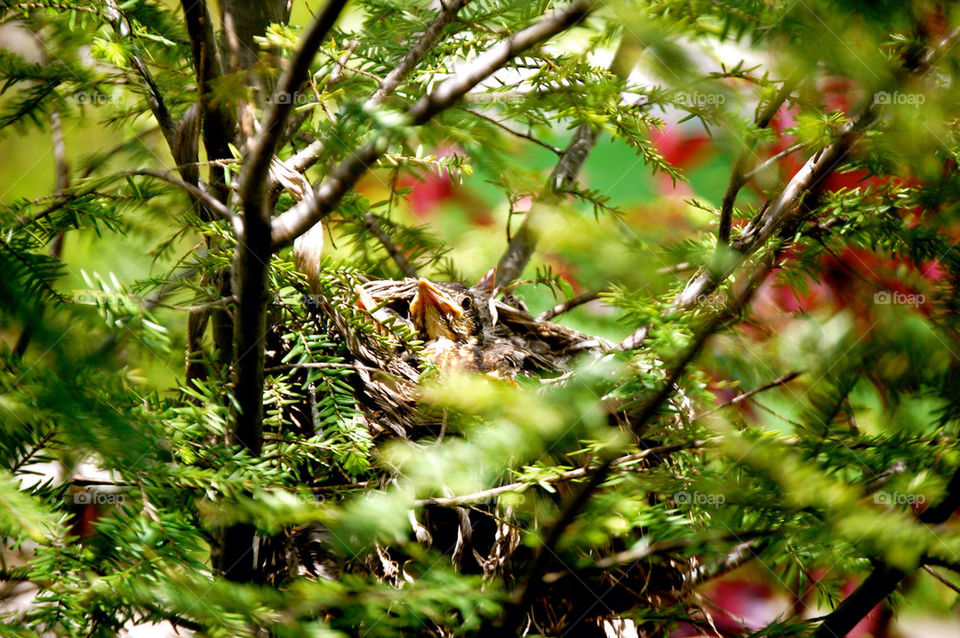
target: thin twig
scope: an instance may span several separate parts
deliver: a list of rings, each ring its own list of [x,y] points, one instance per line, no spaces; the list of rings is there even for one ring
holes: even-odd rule
[[[405,277],[417,278],[417,272],[392,240],[389,234],[385,231],[374,213],[369,211],[364,214],[364,222],[367,229],[372,234],[378,239]]]
[[[546,149],[559,156],[563,155],[564,149],[551,145],[531,135],[518,131],[507,126],[494,118],[483,113],[466,107],[461,107],[459,109],[485,120],[491,123],[510,134],[519,138],[525,139]]]
[[[744,540],[742,535],[737,534],[737,539],[744,541],[739,543],[728,552],[714,561],[697,565],[684,574],[682,584],[674,593],[678,596],[683,596],[705,582],[716,578],[753,560],[763,547],[765,538]]]
[[[362,481],[357,483],[338,485],[319,486],[308,488],[311,492],[320,493],[342,490],[347,490],[364,489],[373,484],[374,484],[374,481]]]
[[[543,312],[536,317],[534,321],[548,321],[561,314],[563,314],[579,306],[590,302],[598,298],[603,291],[587,291],[571,298]]]
[[[172,305],[157,301],[153,303],[156,307],[160,307],[182,312],[198,312],[230,304],[236,301],[235,297],[231,296],[222,298],[208,303],[188,306],[182,306]]]
[[[147,66],[139,56],[131,53],[129,58],[131,65],[140,76],[147,88],[146,98],[149,106],[171,151],[175,150],[176,125],[165,104],[162,94],[153,79]],[[119,8],[115,0],[106,0],[104,13],[120,38],[127,38],[131,36],[132,30],[128,21]]]
[[[138,484],[122,481],[118,481],[103,479],[93,479],[73,478],[69,481],[71,485],[82,487],[136,487]]]
[[[546,185],[541,191],[526,214],[518,231],[510,238],[507,246],[497,265],[495,288],[503,289],[520,276],[531,258],[539,240],[538,219],[541,208],[546,208],[557,201],[558,197],[557,193],[574,182],[596,141],[597,133],[590,124],[584,124],[579,126],[568,146],[563,152]]]
[[[568,570],[546,574],[543,581],[552,584],[570,575],[578,575],[595,571],[602,571],[634,564],[649,557],[685,549],[692,545],[711,544],[733,541],[741,541],[732,552],[724,557],[725,561],[717,564],[717,568],[723,569],[729,560],[743,560],[744,546],[752,546],[755,539],[768,537],[775,533],[769,530],[764,530],[727,534],[705,539],[701,537],[655,542],[629,550],[621,551],[598,560],[593,565],[573,571]],[[689,575],[699,575],[701,570],[693,570]],[[702,575],[708,575],[705,570]]]
[[[695,415],[691,420],[696,421],[729,406],[737,404],[765,391],[785,384],[793,380],[802,374],[802,371],[794,371],[781,376],[762,386],[743,393],[729,400],[706,411]]]
[[[19,459],[14,464],[9,470],[10,474],[15,474],[18,470],[30,462],[30,459],[34,457],[37,453],[47,445],[56,432],[56,428],[53,427],[29,450]]]
[[[294,370],[299,369],[363,369],[372,372],[383,373],[381,369],[356,363],[313,362],[303,362],[299,363],[283,364],[266,368],[264,372],[270,373]]]
[[[89,7],[77,6],[71,3],[63,2],[65,3],[35,2],[21,2],[13,5],[11,8],[23,10],[45,9],[49,10],[54,9],[63,12],[71,11],[96,14],[100,12],[99,7]]]
[[[231,213],[227,207],[202,188],[187,182],[174,176],[169,172],[145,168],[120,171],[116,173],[115,177],[132,176],[149,176],[167,182],[180,188],[202,201],[215,213],[221,218],[230,222],[236,231],[242,232],[242,222],[238,216]]]
[[[686,270],[688,270],[694,265],[690,262],[685,261],[674,265],[666,266],[660,268],[655,271],[658,274],[674,274]]]
[[[743,175],[744,182],[748,182],[759,173],[765,170],[770,166],[787,156],[804,148],[807,144],[797,143],[780,152],[773,155]]]
[[[508,244],[497,265],[495,288],[503,289],[520,276],[532,257],[539,239],[539,216],[542,210],[551,206],[558,200],[558,194],[575,182],[589,154],[595,146],[598,134],[591,124],[583,123],[578,128],[567,147],[563,151],[545,186],[537,196],[516,234],[508,238]],[[621,80],[626,80],[630,70],[628,62],[629,40],[625,35],[621,40],[610,64],[610,71]]]
[[[751,144],[738,158],[732,171],[729,183],[721,204],[720,218],[718,232],[718,242],[722,245],[728,244],[731,228],[733,211],[737,195],[740,189],[748,182],[748,177],[744,173],[749,154],[753,153],[753,145]],[[756,115],[756,126],[761,129],[767,127],[776,113],[789,96],[799,79],[799,75],[795,75],[783,82],[775,97]]]
[[[628,403],[621,406],[622,410],[631,409],[632,431],[638,438],[642,438],[645,429],[661,407],[676,391],[678,382],[688,366],[700,353],[708,339],[714,334],[728,321],[743,311],[749,304],[759,285],[776,263],[776,259],[770,259],[758,265],[749,274],[741,289],[733,294],[722,307],[715,312],[701,325],[697,328],[688,348],[678,359],[657,392],[639,400],[636,407]]]
[[[466,495],[447,497],[435,497],[417,500],[415,504],[419,506],[431,505],[442,506],[460,506],[484,502],[503,493],[514,492],[521,492],[542,483],[551,484],[569,481],[585,477],[591,469],[582,467],[566,471],[558,474],[540,478],[533,482],[520,481],[496,487]],[[648,448],[639,452],[622,456],[613,460],[611,464],[614,469],[643,459],[650,456],[663,455],[686,449],[695,449],[703,446],[707,442],[699,440],[693,442]]]
[[[379,104],[395,90],[426,55],[440,40],[444,29],[453,21],[457,14],[470,0],[451,0],[445,4],[441,2],[441,9],[419,40],[408,50],[395,67],[384,79],[380,87],[370,98],[371,104]]]

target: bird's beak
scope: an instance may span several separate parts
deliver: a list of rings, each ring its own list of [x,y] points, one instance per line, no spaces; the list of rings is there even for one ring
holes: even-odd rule
[[[420,326],[424,328],[426,323],[429,309],[433,308],[449,320],[458,319],[463,316],[463,310],[457,302],[427,279],[419,278],[417,287],[417,291],[410,305],[411,318]]]

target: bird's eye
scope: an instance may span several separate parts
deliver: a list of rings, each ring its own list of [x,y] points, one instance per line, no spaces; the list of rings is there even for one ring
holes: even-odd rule
[[[472,305],[472,301],[470,297],[464,297],[461,302],[461,305],[464,310],[466,310],[470,309]]]

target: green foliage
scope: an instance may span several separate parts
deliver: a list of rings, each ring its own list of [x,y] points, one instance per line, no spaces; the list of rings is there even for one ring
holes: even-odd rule
[[[410,126],[404,111],[488,51],[562,3],[474,0],[441,28],[439,40],[380,105],[369,99],[436,18],[438,2],[355,1],[315,54],[276,156],[288,162],[321,140],[305,178],[319,185],[359,148],[374,140],[386,150],[324,219],[326,248],[319,273],[299,273],[285,249],[267,260],[261,441],[255,450],[236,439],[238,362],[258,352],[235,352],[244,243],[227,219],[209,220],[176,180],[189,181],[238,215],[245,210],[236,187],[251,151],[244,138],[265,123],[278,73],[299,48],[309,16],[298,2],[291,24],[272,24],[253,39],[263,54],[256,68],[231,71],[226,36],[218,30],[223,68],[200,106],[190,36],[175,2],[6,2],[0,19],[36,40],[36,57],[0,48],[0,129],[6,141],[52,127],[103,129],[105,148],[66,147],[72,169],[53,195],[0,201],[0,533],[5,538],[3,579],[28,581],[37,591],[28,611],[1,611],[12,634],[111,635],[129,623],[166,622],[213,636],[492,635],[519,604],[532,632],[574,635],[607,620],[631,619],[649,637],[686,624],[706,629],[711,618],[691,603],[696,579],[723,573],[740,543],[789,593],[814,588],[823,606],[839,603],[846,579],[881,563],[908,571],[936,559],[956,568],[956,529],[922,525],[914,512],[949,497],[960,415],[958,200],[957,52],[932,48],[958,17],[929,3],[625,1],[604,3],[581,25],[514,57],[425,126]],[[525,276],[506,285],[504,300],[534,315],[579,292],[600,290],[600,301],[557,320],[617,340],[645,326],[644,341],[622,352],[599,339],[562,369],[505,379],[439,370],[406,315],[415,284],[398,282],[399,299],[360,297],[375,279],[403,279],[404,261],[421,276],[470,282],[494,264],[508,240],[537,215],[542,242]],[[732,171],[749,187],[728,208],[734,224],[729,245],[716,237],[722,203],[700,194],[699,177],[653,140],[696,129],[724,168],[721,194]],[[751,254],[741,254],[797,167],[765,159],[788,147],[798,166],[847,139],[857,139],[828,175],[787,207],[791,219]],[[630,158],[632,166],[591,165],[561,185],[547,177],[581,125]],[[257,583],[221,579],[220,553],[238,528],[257,534]],[[611,170],[628,181],[653,176],[677,189],[651,201],[619,198],[595,184]],[[229,113],[231,157],[212,161],[204,136],[222,112]],[[750,636],[806,636],[813,623],[783,616]],[[455,194],[433,213],[411,213],[409,201],[428,188]],[[192,139],[202,150],[171,168],[170,139]],[[271,191],[274,214],[297,207],[301,194]],[[49,249],[65,237],[93,245],[89,256]],[[708,282],[691,304],[677,304],[698,276]],[[755,118],[783,98],[775,126]],[[175,128],[157,131],[158,97]],[[115,253],[150,263],[123,264]]]

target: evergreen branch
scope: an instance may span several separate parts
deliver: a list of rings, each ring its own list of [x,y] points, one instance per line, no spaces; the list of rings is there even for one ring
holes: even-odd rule
[[[614,459],[608,458],[590,470],[587,476],[587,480],[566,503],[557,518],[549,528],[524,579],[517,597],[505,606],[506,610],[501,622],[494,622],[486,633],[481,632],[480,636],[491,635],[520,635],[519,631],[527,612],[543,590],[548,569],[552,564],[556,555],[556,547],[566,529],[586,506],[593,494],[606,479],[610,472]]]
[[[570,142],[560,155],[558,162],[548,180],[546,187],[542,190],[525,216],[520,228],[514,236],[509,238],[508,245],[497,264],[495,288],[504,288],[520,276],[531,258],[539,240],[539,231],[536,225],[540,209],[557,203],[560,192],[574,183],[587,157],[596,143],[597,133],[590,124],[584,123],[579,126]],[[629,72],[626,63],[628,45],[627,37],[622,37],[609,68],[620,79],[625,80]]]
[[[51,429],[24,454],[17,460],[9,470],[10,474],[15,474],[23,467],[28,464],[33,457],[48,444],[57,431],[57,427],[51,427]]]
[[[710,318],[695,334],[690,345],[671,369],[665,381],[661,384],[656,392],[644,399],[639,400],[636,406],[629,404],[624,405],[623,409],[633,408],[631,418],[633,422],[631,430],[638,439],[643,437],[649,423],[658,412],[663,404],[670,398],[677,389],[677,384],[688,366],[700,353],[706,342],[726,321],[729,317],[727,312],[721,311],[713,314]],[[767,270],[762,269],[764,275]]]
[[[715,577],[754,556],[752,550],[757,544],[757,539],[765,539],[777,534],[775,530],[761,530],[727,534],[710,538],[679,539],[675,540],[655,542],[632,549],[623,551],[607,556],[584,568],[549,573],[544,576],[544,582],[552,584],[572,575],[581,576],[593,572],[605,572],[633,565],[652,556],[665,554],[705,543],[716,543],[734,541],[741,541],[730,552],[715,563],[704,565],[687,573],[691,580],[684,580],[683,592],[693,588],[693,583],[700,583]]]
[[[264,116],[259,135],[250,145],[240,179],[240,192],[248,219],[251,214],[248,204],[255,203],[262,208],[264,204],[262,195],[265,190],[264,186],[272,159],[275,153],[287,119],[293,108],[294,102],[293,97],[307,78],[311,62],[345,7],[347,0],[330,0],[314,21],[304,36],[292,61],[281,77],[273,97]],[[265,211],[257,210],[256,215],[263,215]]]
[[[405,54],[390,73],[385,77],[377,91],[370,97],[370,104],[376,105],[381,103],[398,88],[407,76],[426,56],[429,51],[440,41],[444,29],[453,21],[457,14],[471,0],[452,0],[445,4],[441,3],[441,9],[421,37]]]
[[[498,263],[496,274],[496,288],[502,288],[520,276],[533,254],[539,239],[539,232],[535,227],[535,221],[539,213],[538,209],[556,203],[559,198],[558,192],[575,180],[587,157],[596,142],[597,134],[590,124],[581,124],[567,147],[563,152],[549,179],[546,188],[542,191],[525,216],[523,222],[515,235],[511,238],[505,251]]]
[[[197,275],[199,268],[195,267],[190,267],[182,270],[169,279],[158,289],[149,295],[140,299],[141,307],[148,312],[159,306],[163,305],[163,300],[177,290],[183,282],[191,279]],[[202,255],[206,250],[205,248],[199,251]]]
[[[879,561],[863,582],[829,614],[823,620],[813,635],[813,638],[843,638],[877,605],[894,592],[909,572]],[[918,521],[929,526],[939,525],[947,521],[960,506],[960,467],[953,474],[947,486],[944,496],[938,504],[929,508],[919,515]]]
[[[678,359],[657,391],[635,402],[629,402],[621,406],[621,410],[630,410],[632,424],[630,429],[638,439],[642,438],[648,425],[677,389],[677,384],[688,366],[699,355],[708,339],[712,336],[728,321],[739,314],[747,307],[760,284],[776,263],[775,258],[755,268],[740,291],[732,295],[724,307],[711,314],[706,321],[697,328],[690,340],[690,344]]]
[[[421,63],[428,53],[440,40],[444,28],[455,20],[457,13],[471,0],[455,0],[441,5],[441,9],[420,38],[404,55],[395,67],[380,84],[378,88],[366,101],[364,105],[365,110],[380,104],[395,91],[417,65]],[[321,140],[316,140],[288,160],[288,165],[295,170],[302,172],[311,166],[318,160],[325,143]]]
[[[27,252],[26,254],[19,251],[10,244],[2,237],[0,237],[0,248],[4,249],[12,255],[23,267],[26,273],[33,276],[33,283],[27,282],[29,288],[36,288],[45,291],[50,298],[59,301],[63,301],[64,297],[55,289],[50,284],[47,280],[53,277],[46,277],[40,263],[35,263],[31,260],[41,261],[45,256]],[[14,277],[18,273],[11,273],[8,270],[5,274],[8,278],[12,274]],[[51,261],[51,258],[47,257],[46,261]]]
[[[131,53],[129,57],[131,64],[146,86],[146,96],[148,105],[156,120],[171,151],[176,157],[176,125],[166,106],[161,93],[145,63],[138,55]],[[118,7],[116,0],[106,0],[105,15],[119,37],[124,38],[130,37],[132,30],[129,22]]]
[[[9,6],[10,8],[22,10],[47,9],[54,9],[62,12],[73,11],[80,13],[99,14],[101,10],[97,7],[92,7],[78,6],[68,3],[52,2],[48,3],[34,2],[19,2]]]
[[[729,247],[737,258],[728,258],[729,263],[722,272],[717,273],[708,268],[701,268],[687,283],[674,302],[668,313],[693,307],[700,302],[752,254],[760,249],[774,236],[792,237],[806,219],[810,211],[803,203],[843,161],[851,147],[877,115],[872,96],[860,113],[849,120],[835,141],[819,152],[813,155],[791,179],[774,202],[762,209],[760,214],[745,228],[741,237]],[[634,332],[613,348],[619,350],[633,350],[641,347],[651,327],[648,323]]]
[[[267,297],[269,264],[272,251],[270,213],[268,209],[271,200],[266,189],[267,175],[286,120],[293,107],[292,96],[306,79],[312,59],[332,28],[347,0],[330,0],[306,33],[290,65],[282,75],[273,100],[267,110],[260,133],[249,145],[239,182],[239,192],[244,212],[244,229],[238,235],[239,243],[235,259],[237,278],[237,303],[233,345],[235,355],[233,376],[235,404],[227,436],[229,443],[242,445],[253,457],[259,457],[263,444],[263,404]],[[250,525],[236,525],[227,529],[222,540],[218,567],[226,579],[244,582],[252,580],[254,572],[253,529]]]
[[[170,612],[159,606],[153,605],[145,605],[144,608],[148,610],[151,614],[161,617],[171,624],[176,634],[179,634],[178,628],[182,627],[188,631],[202,633],[206,628],[202,624]]]
[[[408,111],[405,118],[407,124],[415,126],[423,125],[438,113],[449,108],[468,91],[518,54],[581,22],[589,12],[590,4],[589,0],[578,0],[561,9],[551,12],[535,24],[507,37],[459,69],[456,73],[414,104]],[[272,231],[274,251],[287,245],[327,215],[365,172],[385,152],[390,140],[387,134],[362,147],[338,165],[315,192],[314,197],[305,199],[273,220]]]
[[[518,630],[527,611],[539,595],[543,586],[545,574],[555,555],[555,547],[565,531],[610,473],[616,459],[608,458],[586,471],[587,480],[563,508],[560,515],[550,528],[527,575],[517,602],[508,605],[501,626],[499,622],[494,624],[494,629],[499,630],[503,629],[511,634]],[[727,307],[717,312],[698,330],[689,346],[656,392],[639,402],[639,409],[633,410],[631,430],[637,438],[642,438],[648,424],[673,393],[680,377],[687,367],[697,356],[705,343],[729,317],[732,311],[738,311],[747,304],[770,266],[758,268],[743,289]]]
[[[863,582],[829,614],[823,620],[813,635],[814,638],[839,638],[846,635],[878,604],[892,594],[907,576],[908,572],[880,561]],[[960,506],[960,468],[956,468],[940,502],[922,512],[918,517],[919,522],[932,526],[946,522]],[[955,45],[960,31],[953,30],[933,46],[928,47],[920,59],[913,61],[908,59],[905,63],[905,72],[920,75],[926,74],[940,58]]]
[[[59,84],[59,80],[53,80],[45,83],[40,90],[32,91],[29,99],[19,104],[17,108],[9,115],[0,118],[0,130],[9,127],[16,123],[21,119],[29,114],[49,95],[54,91]]]
[[[30,217],[20,217],[17,221],[16,231],[21,231],[31,225],[43,220],[53,213],[63,208],[68,203],[78,195],[66,193],[56,198],[54,202],[41,211]]]
[[[852,147],[878,115],[878,101],[873,93],[861,106],[858,112],[846,122],[836,140],[812,156],[791,179],[774,202],[761,210],[760,214],[746,226],[740,238],[729,247],[736,256],[722,272],[717,273],[708,268],[702,268],[689,280],[669,312],[692,307],[732,273],[749,255],[758,250],[773,236],[792,237],[807,218],[810,211],[804,204],[806,198],[816,192],[828,176],[839,167]],[[955,30],[925,52],[920,60],[905,65],[898,70],[897,77],[901,82],[911,75],[923,76],[944,51],[948,51],[959,35]],[[643,343],[651,328],[649,324],[638,329],[614,347],[618,350],[637,350]],[[769,115],[769,108],[763,115]]]

